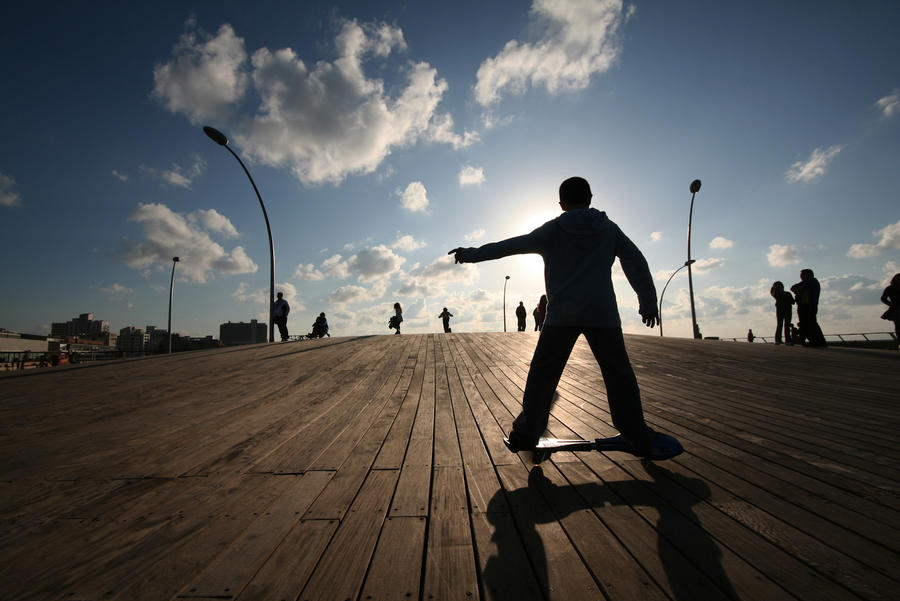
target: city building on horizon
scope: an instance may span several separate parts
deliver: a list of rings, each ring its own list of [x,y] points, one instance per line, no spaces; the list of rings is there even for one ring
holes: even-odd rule
[[[228,346],[261,343],[267,341],[267,325],[264,323],[260,323],[255,319],[251,319],[250,323],[242,322],[228,322],[224,324],[220,324],[219,338],[222,345]]]

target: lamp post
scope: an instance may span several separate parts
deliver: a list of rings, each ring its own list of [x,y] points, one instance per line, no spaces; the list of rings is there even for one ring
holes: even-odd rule
[[[693,335],[695,339],[701,339],[701,334],[696,319],[695,307],[693,290],[691,265],[695,262],[691,258],[690,242],[691,238],[692,213],[695,195],[701,186],[701,182],[698,178],[690,183],[690,191],[692,194],[689,217],[687,251],[687,260],[686,264],[688,268],[689,288],[691,311],[692,319]]]
[[[694,260],[689,260],[673,272],[668,279],[660,295],[659,304],[659,310],[658,312],[659,316],[660,336],[663,337],[662,310],[662,306],[664,294],[668,285],[673,278],[679,271],[685,267],[688,267],[696,261]]]
[[[172,305],[173,299],[174,277],[176,263],[180,261],[179,257],[175,256],[173,259],[173,264],[170,285],[169,310],[168,311],[168,353],[172,354]]]
[[[511,277],[507,275],[505,277],[503,293],[503,314],[504,332],[508,331],[507,330],[506,321],[506,306],[505,302],[506,296],[506,290],[508,281]]]
[[[274,270],[275,262],[274,247],[271,229],[267,213],[260,194],[256,185],[249,171],[239,157],[228,145],[228,139],[223,133],[209,126],[204,126],[203,131],[208,137],[218,144],[226,148],[238,162],[241,166],[249,179],[254,191],[256,194],[265,220],[268,236],[270,255],[270,301],[268,309],[269,317],[268,327],[269,335],[269,342],[274,342],[272,309],[274,304]]]

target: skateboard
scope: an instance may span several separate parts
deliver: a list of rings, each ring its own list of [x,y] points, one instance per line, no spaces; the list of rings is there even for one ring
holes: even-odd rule
[[[571,439],[541,438],[533,450],[533,463],[538,464],[547,459],[555,452],[562,451],[576,452],[585,451],[597,451],[602,452],[619,451],[636,455],[630,443],[621,435],[605,438],[598,438],[592,441],[581,439]],[[653,436],[651,443],[651,453],[648,459],[655,460],[663,460],[673,458],[683,452],[683,447],[674,437],[656,432]],[[504,443],[512,451],[508,437],[504,439]]]

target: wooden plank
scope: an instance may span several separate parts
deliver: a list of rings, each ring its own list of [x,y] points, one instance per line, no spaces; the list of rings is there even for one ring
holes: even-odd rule
[[[426,352],[425,337],[418,337],[417,354],[412,367],[412,374],[402,406],[380,451],[374,464],[375,469],[399,469],[402,465],[408,447],[411,434],[424,383]],[[408,362],[406,370],[411,369]]]
[[[350,511],[343,520],[298,600],[303,601],[318,601],[355,599],[360,591],[385,518],[398,476],[396,470],[376,470],[371,472]]]
[[[249,583],[236,597],[239,601],[254,601],[262,599],[281,600],[294,600],[304,587],[338,526],[338,520],[300,520],[287,535]]]
[[[483,587],[483,599],[494,601],[505,601],[511,599],[542,599],[542,589],[533,571],[512,515],[505,513],[490,512],[492,513],[475,513],[471,516],[475,540],[478,551],[479,571]],[[505,497],[501,505],[506,506]]]
[[[256,518],[242,534],[213,562],[180,592],[180,597],[223,597],[236,596],[247,584],[284,537],[300,520],[304,512],[329,482],[332,475],[328,472],[310,472],[303,476],[282,476],[288,483],[282,494],[263,512],[256,513]]]
[[[498,469],[517,528],[545,598],[574,599],[596,598],[603,595],[563,529],[537,490],[529,484],[529,471],[520,463],[519,465],[499,466]]]
[[[389,517],[385,522],[360,596],[361,600],[372,601],[418,599],[422,574],[422,565],[425,549],[426,517]]]
[[[431,599],[479,599],[479,593],[471,531],[463,471],[461,467],[436,467],[434,469],[434,483],[431,503],[423,591],[423,597]]]

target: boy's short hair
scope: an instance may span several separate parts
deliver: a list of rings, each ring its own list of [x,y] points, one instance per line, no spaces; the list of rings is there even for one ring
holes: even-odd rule
[[[559,188],[559,199],[562,204],[568,206],[585,206],[589,205],[592,197],[592,193],[589,184],[584,178],[578,177],[570,177],[562,182]]]

